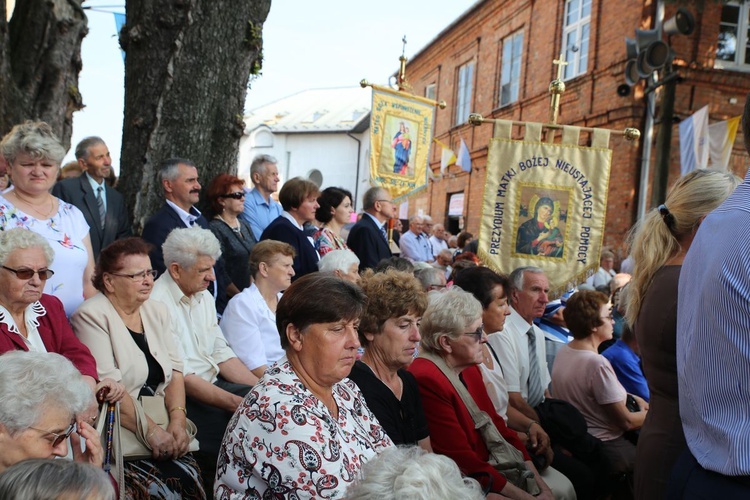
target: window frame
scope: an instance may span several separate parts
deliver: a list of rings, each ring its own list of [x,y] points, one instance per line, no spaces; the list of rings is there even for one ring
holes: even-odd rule
[[[521,29],[509,35],[503,39],[502,49],[501,68],[498,95],[498,107],[504,107],[510,105],[518,101],[520,97],[520,90],[523,56],[524,30]],[[504,78],[506,74],[506,48],[510,47],[509,52],[510,56],[507,68],[509,68],[510,74],[507,82],[504,84]],[[509,101],[503,102],[503,87],[508,84],[511,90]],[[514,74],[513,69],[514,63],[517,58],[518,64],[517,73]],[[517,57],[514,56],[516,46],[518,49]],[[514,99],[513,92],[514,82],[516,91]]]
[[[437,84],[435,83],[430,83],[425,86],[424,95],[425,98],[436,100],[437,96]],[[432,93],[432,95],[429,94]]]
[[[457,68],[456,103],[455,111],[454,126],[458,126],[466,123],[471,112],[471,105],[473,96],[476,61],[474,59],[470,59]],[[464,75],[465,69],[471,67],[470,74],[467,79]]]
[[[586,73],[588,69],[589,54],[591,35],[591,14],[593,7],[593,0],[565,0],[565,6],[563,11],[562,52],[566,58],[567,65],[563,68],[563,81],[571,80]],[[569,9],[573,2],[578,2],[579,6],[579,12],[578,19],[567,25]],[[574,51],[572,60],[568,59],[568,34],[575,33],[575,38],[578,49]],[[585,43],[585,51],[582,50],[581,45],[584,45],[582,34],[585,28],[589,31]],[[582,16],[583,6],[587,1],[589,5],[589,13],[584,17]],[[581,68],[581,61],[583,55],[585,58],[586,67]]]
[[[716,52],[714,54],[714,68],[719,69],[731,70],[745,72],[750,72],[750,62],[746,63],[741,61],[744,61],[750,51],[750,36],[747,35],[750,28],[750,5],[746,2],[740,3],[733,0],[722,5],[722,10],[726,7],[735,7],[739,9],[738,19],[736,25],[736,43],[735,58],[733,62],[718,58]],[[720,16],[719,34],[721,31],[722,22]],[[718,38],[717,41],[717,52],[718,50]]]

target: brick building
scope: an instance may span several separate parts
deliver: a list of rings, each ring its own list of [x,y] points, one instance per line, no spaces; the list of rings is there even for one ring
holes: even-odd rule
[[[565,69],[566,91],[561,100],[560,124],[621,130],[631,125],[643,130],[646,114],[646,100],[643,80],[622,97],[616,89],[623,84],[626,59],[625,37],[634,37],[634,29],[651,29],[657,12],[657,0],[536,0],[479,0],[409,61],[406,74],[414,93],[447,101],[447,109],[436,111],[435,137],[457,152],[463,137],[471,152],[473,172],[465,173],[453,165],[440,180],[430,182],[428,189],[409,200],[410,215],[421,209],[456,232],[460,223],[471,232],[478,234],[489,141],[494,131],[490,123],[475,127],[465,123],[470,111],[491,118],[546,122],[549,108],[548,83],[557,76],[553,62],[562,52],[570,63]],[[673,64],[683,78],[676,88],[675,116],[683,119],[708,104],[711,123],[741,114],[750,85],[750,50],[748,36],[750,5],[705,3],[704,10],[696,18],[696,28],[690,36],[676,35],[667,40],[677,54]],[[635,145],[613,135],[610,146],[613,150],[605,245],[621,250],[626,233],[636,220],[644,139]],[[743,177],[747,168],[747,158],[739,132],[729,169]],[[679,175],[679,134],[676,122],[673,126],[669,179],[670,186]],[[447,215],[452,195],[455,202],[464,199],[462,217]],[[439,175],[440,147],[433,147],[430,167]],[[669,3],[665,11],[665,20],[674,15],[676,7]],[[656,168],[652,153],[651,172]],[[514,128],[514,134],[520,138],[520,131]]]

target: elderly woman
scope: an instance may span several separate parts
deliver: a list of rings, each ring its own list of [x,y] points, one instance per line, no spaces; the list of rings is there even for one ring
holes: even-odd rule
[[[383,451],[380,455],[365,465],[363,469],[363,477],[347,490],[347,500],[415,499],[422,498],[433,500],[484,500],[485,496],[477,482],[469,478],[463,478],[456,464],[450,458],[434,453],[429,453],[418,447],[393,447]]]
[[[392,269],[381,273],[367,271],[360,285],[368,298],[367,308],[362,316],[359,331],[360,344],[365,348],[364,355],[355,364],[349,376],[359,387],[371,409],[393,442],[398,445],[418,445],[431,452],[429,432],[416,380],[405,368],[412,363],[420,337],[419,324],[423,313],[427,306],[427,299],[418,280],[409,274]]]
[[[470,476],[488,476],[491,480],[489,498],[509,497],[531,500],[536,493],[538,498],[553,499],[552,492],[535,468],[527,451],[515,432],[511,431],[495,410],[477,365],[483,361],[483,345],[488,340],[482,328],[482,306],[472,295],[456,287],[442,293],[432,292],[429,296],[429,304],[422,319],[420,353],[408,370],[416,377],[429,427],[432,447],[437,452],[453,458],[464,473]],[[482,411],[491,419],[485,424],[496,431],[488,443],[478,429],[472,414]],[[555,498],[575,498],[571,484],[558,472],[555,476],[560,486]],[[498,447],[504,448],[503,458],[507,467],[496,469],[490,461],[496,456],[491,453]]]
[[[55,500],[71,499],[92,500],[116,500],[115,491],[108,476],[102,469],[88,464],[65,460],[43,459],[29,459],[18,463],[5,470],[0,476],[0,498],[14,499]]]
[[[214,217],[209,223],[209,228],[220,242],[224,264],[221,269],[226,275],[218,282],[226,284],[227,297],[232,297],[248,287],[250,283],[249,257],[253,247],[257,242],[249,225],[240,215],[243,211],[244,205],[245,192],[243,187],[245,182],[239,178],[225,173],[219,175],[212,180],[208,187],[208,198]]]
[[[347,486],[355,480],[362,465],[384,449],[393,445],[355,384],[346,378],[355,362],[359,342],[357,332],[366,299],[360,287],[330,275],[316,273],[296,280],[284,294],[278,305],[276,320],[285,356],[269,369],[247,396],[236,412],[225,434],[217,468],[215,498],[307,497],[344,498]]]
[[[15,351],[0,355],[0,472],[25,459],[63,457],[68,454],[67,440],[70,436],[75,461],[86,462],[101,468],[103,455],[99,434],[81,416],[94,402],[94,397],[88,385],[70,361],[56,353],[28,352]],[[85,440],[86,452],[81,451],[81,440]]]
[[[27,122],[16,126],[5,136],[0,144],[0,152],[9,165],[9,172],[13,180],[14,189],[0,195],[0,229],[5,230],[17,227],[25,228],[44,236],[54,251],[54,259],[49,268],[55,273],[46,280],[44,290],[62,301],[68,316],[87,298],[93,296],[96,292],[91,283],[94,266],[94,260],[88,226],[82,213],[75,207],[50,194],[50,190],[56,181],[58,170],[65,151],[48,124],[41,122]]]
[[[55,273],[48,268],[53,259],[53,251],[46,239],[37,233],[21,228],[14,228],[0,233],[0,317],[0,353],[15,350],[58,353],[69,359],[82,374],[94,393],[103,387],[108,387],[107,401],[119,401],[124,395],[124,387],[107,378],[97,385],[98,376],[95,361],[88,348],[77,339],[71,328],[60,300],[42,292],[46,280]]]
[[[628,395],[618,380],[610,362],[598,352],[599,344],[612,338],[613,322],[608,296],[597,291],[581,290],[571,296],[568,300],[563,314],[566,324],[574,338],[558,352],[553,368],[552,379],[556,397],[570,402],[583,414],[590,434],[602,441],[602,451],[609,461],[612,474],[626,475],[631,482],[635,461],[635,445],[623,436],[626,431],[638,429],[642,426],[649,405],[637,396],[633,396],[639,407],[629,409],[627,403]]]
[[[314,241],[312,237],[306,235],[304,225],[313,222],[318,205],[317,199],[319,191],[317,185],[311,181],[297,177],[286,182],[282,187],[279,193],[279,200],[284,210],[262,233],[261,240],[275,240],[284,242],[289,244],[295,249],[296,255],[294,262],[295,279],[310,273],[317,271],[317,263],[319,259],[319,255],[314,246]]]
[[[348,249],[345,241],[341,236],[341,231],[344,225],[351,222],[351,215],[354,211],[352,204],[352,196],[350,192],[342,188],[330,187],[322,191],[317,199],[319,206],[316,212],[316,220],[323,225],[313,236],[315,247],[321,257],[334,250]]]
[[[635,497],[648,500],[664,498],[670,473],[678,457],[687,448],[679,410],[676,362],[676,333],[678,280],[684,259],[703,218],[724,202],[741,180],[728,173],[700,169],[687,174],[675,183],[662,207],[653,210],[636,226],[632,243],[632,253],[635,263],[633,278],[628,287],[627,321],[633,325],[650,394],[649,409],[637,444],[635,479]]]
[[[186,428],[185,391],[182,372],[183,363],[173,340],[170,318],[164,305],[154,300],[149,300],[156,272],[152,269],[149,254],[152,246],[138,238],[129,238],[116,241],[101,251],[94,276],[94,284],[100,293],[84,302],[71,318],[73,329],[82,342],[87,345],[95,357],[100,377],[109,377],[124,384],[128,393],[121,403],[121,424],[124,432],[128,431],[138,435],[142,429],[153,458],[136,460],[125,457],[125,484],[120,486],[134,499],[147,498],[151,495],[166,497],[206,498],[193,457],[188,452],[190,441]],[[141,396],[159,396],[163,398],[169,421],[165,430],[150,417],[137,409]]]
[[[258,378],[262,377],[268,367],[284,356],[276,324],[276,312],[281,293],[289,287],[294,273],[292,265],[296,253],[290,244],[272,240],[266,240],[257,244],[250,255],[250,272],[253,278],[252,285],[230,300],[220,322],[220,327],[225,338],[236,355]]]
[[[354,252],[347,250],[332,250],[323,256],[318,263],[318,268],[320,272],[329,272],[340,278],[348,280],[357,284],[360,280],[359,267],[360,261]]]

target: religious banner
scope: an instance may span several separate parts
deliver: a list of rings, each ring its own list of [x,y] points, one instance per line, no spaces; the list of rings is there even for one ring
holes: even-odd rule
[[[430,147],[433,134],[434,103],[427,99],[373,85],[370,133],[370,180],[372,185],[380,186],[388,190],[396,203],[426,187]]]
[[[541,124],[526,123],[526,140],[510,140],[511,122],[499,122],[489,146],[486,180],[479,240],[479,257],[490,267],[504,275],[521,266],[535,266],[544,270],[550,281],[550,296],[555,297],[582,282],[598,269],[605,222],[611,158],[608,130],[596,129],[592,132],[592,147],[578,146],[580,130],[576,127],[563,127],[562,143],[541,142]]]

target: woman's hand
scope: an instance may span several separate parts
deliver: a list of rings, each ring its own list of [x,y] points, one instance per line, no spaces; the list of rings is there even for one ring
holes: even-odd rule
[[[152,424],[149,431],[148,439],[147,440],[152,449],[152,457],[156,460],[167,460],[175,457],[176,453],[176,445],[172,434],[164,430],[156,424]]]
[[[101,445],[100,436],[94,428],[79,417],[77,420],[77,427],[76,431],[70,435],[73,457],[74,461],[89,463],[100,468],[103,462],[103,449]],[[85,452],[81,448],[81,439],[85,439],[86,448]]]
[[[126,390],[123,384],[117,382],[110,378],[105,378],[96,385],[95,394],[99,394],[102,389],[106,389],[102,394],[105,401],[112,403],[121,401],[125,394]]]
[[[166,431],[173,437],[175,444],[175,449],[176,453],[173,458],[179,458],[188,453],[189,445],[191,440],[186,430],[185,419],[171,419]]]

